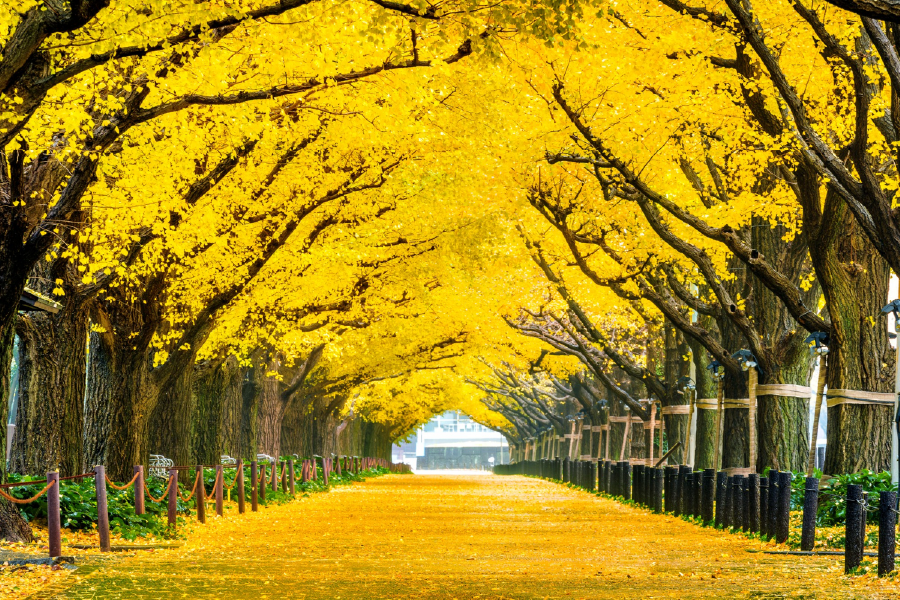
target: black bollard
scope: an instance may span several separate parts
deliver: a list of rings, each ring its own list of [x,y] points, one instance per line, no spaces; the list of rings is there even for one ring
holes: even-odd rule
[[[691,473],[691,496],[690,511],[688,514],[694,517],[700,517],[700,478],[702,474],[700,471],[695,471]]]
[[[666,513],[674,512],[675,508],[674,500],[675,498],[675,489],[677,474],[677,467],[673,466],[666,466],[664,469],[664,509]]]
[[[768,477],[761,477],[759,481],[760,492],[759,497],[759,531],[761,536],[766,539],[768,535],[768,501],[769,481]]]
[[[685,479],[690,468],[684,465],[678,466],[678,471],[674,485],[674,512],[675,516],[680,516],[684,511],[684,504],[683,500],[685,488]]]
[[[625,461],[622,464],[622,483],[623,489],[622,491],[624,500],[631,500],[632,496],[631,473],[631,466],[629,462]]]
[[[732,527],[737,530],[742,529],[743,519],[743,503],[744,499],[742,489],[742,483],[745,478],[741,475],[734,475],[732,509],[733,507],[732,519]]]
[[[642,494],[643,486],[643,480],[642,478],[644,466],[642,465],[634,465],[633,470],[634,481],[633,498],[636,504],[642,504],[643,502]]]
[[[879,523],[878,546],[878,575],[882,577],[894,571],[895,565],[897,514],[895,508],[897,504],[897,492],[879,492]]]
[[[709,524],[714,519],[714,502],[715,480],[715,469],[705,469],[703,472],[701,494],[701,518],[704,524]]]
[[[812,477],[807,477],[805,481],[805,489],[803,510],[801,540],[801,551],[812,551],[815,544],[815,538],[818,498],[819,482],[818,478]]]
[[[589,478],[588,487],[589,491],[593,492],[597,491],[598,473],[598,462],[589,462]]]
[[[863,503],[862,489],[861,485],[850,484],[847,489],[846,508],[845,543],[845,574],[858,567],[862,561],[863,551],[861,532],[865,527],[865,511]]]
[[[723,520],[723,526],[726,530],[734,526],[734,508],[735,504],[734,491],[736,476],[728,476],[726,481],[725,498]]]
[[[754,473],[749,475],[748,479],[749,491],[749,516],[750,520],[749,527],[750,532],[755,533],[759,531],[759,524],[760,516],[759,505],[760,499],[759,490],[760,479],[758,474]]]
[[[776,543],[784,543],[788,540],[789,532],[791,490],[792,472],[779,472],[779,500],[776,539]]]
[[[691,516],[691,506],[693,506],[694,480],[694,476],[689,470],[681,479],[679,489],[681,492],[681,514],[687,516]]]
[[[659,468],[655,468],[653,471],[653,495],[654,501],[653,505],[655,513],[663,513],[663,493],[665,473],[663,469]]]
[[[693,506],[692,515],[695,517],[701,517],[702,497],[702,489],[703,471],[698,471],[694,473],[694,479]]]
[[[724,527],[725,511],[725,492],[727,480],[727,474],[723,471],[716,472],[715,495],[715,527]]]
[[[570,482],[570,469],[571,461],[567,456],[563,461],[562,476],[562,480],[565,484]]]
[[[741,479],[742,509],[742,532],[750,532],[750,497],[749,476],[742,476]]]
[[[777,528],[777,522],[779,501],[780,479],[778,471],[770,469],[769,474],[768,516],[767,540],[776,536]]]

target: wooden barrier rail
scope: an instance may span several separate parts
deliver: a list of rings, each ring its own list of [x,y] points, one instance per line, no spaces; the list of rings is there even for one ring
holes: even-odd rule
[[[117,485],[106,476],[105,466],[96,466],[92,472],[60,479],[58,472],[49,472],[45,480],[0,484],[0,495],[15,503],[26,504],[37,501],[47,495],[48,546],[50,558],[60,557],[62,552],[61,532],[60,481],[93,478],[95,483],[98,518],[97,526],[100,551],[108,553],[111,549],[107,494],[107,485],[121,491],[132,488],[135,514],[146,514],[145,497],[156,503],[167,502],[167,525],[175,529],[177,520],[177,504],[180,497],[185,503],[193,498],[199,523],[206,523],[206,503],[211,500],[215,503],[216,516],[224,515],[224,491],[232,488],[236,488],[238,514],[245,514],[245,466],[242,460],[234,465],[169,466],[164,494],[158,498],[154,497],[147,488],[143,466],[135,466],[133,479],[124,485]],[[303,461],[300,471],[300,484],[317,479],[318,461],[323,472],[323,485],[328,486],[329,473],[341,474],[346,471],[355,475],[368,470],[379,468],[394,473],[411,473],[409,465],[393,463],[381,458],[338,456],[336,460],[317,456]],[[271,476],[267,475],[267,463],[250,462],[251,498],[251,511],[258,511],[258,500],[265,501],[265,490],[269,485],[274,493],[280,481],[283,493],[296,494],[295,460],[279,461],[281,473],[277,475],[278,465],[272,463]],[[193,489],[185,498],[179,490],[179,472],[195,470]],[[10,495],[4,490],[42,485],[41,490],[31,498],[20,499]],[[212,493],[207,494],[204,479],[205,469],[215,469]],[[235,476],[230,486],[225,486],[225,469],[236,469]]]

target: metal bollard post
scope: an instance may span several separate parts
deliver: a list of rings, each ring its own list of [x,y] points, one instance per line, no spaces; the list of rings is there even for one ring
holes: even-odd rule
[[[206,499],[203,469],[202,465],[196,465],[196,472],[195,505],[197,513],[197,518],[200,523],[206,523]]]
[[[245,514],[245,499],[244,476],[244,465],[242,460],[239,460],[237,470],[237,479],[236,483],[238,500],[238,508],[239,514]]]
[[[812,551],[815,544],[815,537],[818,502],[819,480],[814,477],[807,477],[805,481],[805,489],[802,522],[801,545],[801,551]]]
[[[779,473],[779,502],[776,538],[776,543],[785,543],[789,537],[790,514],[791,485],[792,477],[792,473],[788,471]]]
[[[289,487],[289,491],[292,496],[295,495],[295,471],[293,458],[288,461],[288,473]]]
[[[107,496],[104,466],[94,466],[95,478],[95,486],[98,517],[97,527],[99,539],[100,552],[111,552]]]
[[[701,492],[701,518],[704,524],[709,524],[714,518],[714,503],[715,481],[715,470],[710,468],[703,471],[702,487]]]
[[[134,493],[134,502],[135,514],[140,515],[145,514],[145,485],[144,470],[143,466],[134,466],[134,472],[139,475],[135,482],[133,491]]]
[[[632,471],[630,463],[626,461],[622,461],[622,494],[624,500],[631,500],[632,496],[632,484],[631,475]]]
[[[177,509],[178,487],[178,471],[172,468],[169,472],[169,485],[167,518],[168,527],[175,529],[177,522]]]
[[[224,473],[222,464],[216,466],[217,483],[214,491],[215,495],[216,513],[219,517],[223,516],[223,501],[224,479]]]
[[[760,478],[758,473],[753,473],[748,476],[749,496],[749,515],[750,519],[749,526],[749,531],[755,533],[759,531],[760,519]]]
[[[881,578],[895,570],[896,537],[897,515],[895,508],[897,504],[897,492],[879,492],[879,523],[878,546],[878,573]]]
[[[860,531],[864,531],[865,523],[865,510],[863,504],[862,485],[849,484],[847,489],[846,508],[845,543],[845,573],[848,573],[859,566],[863,556],[863,549]]]
[[[769,521],[768,516],[768,503],[769,481],[768,477],[761,477],[760,480],[759,517],[759,532],[763,539],[768,539],[768,525]]]
[[[53,558],[61,556],[61,532],[59,476],[58,472],[47,473],[47,483],[56,482],[49,489],[47,493],[48,529],[48,538],[49,556]]]

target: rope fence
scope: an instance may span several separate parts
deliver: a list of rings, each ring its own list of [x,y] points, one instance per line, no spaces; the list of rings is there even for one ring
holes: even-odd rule
[[[524,461],[493,467],[494,473],[500,475],[531,475],[601,493],[649,508],[654,512],[699,519],[700,524],[724,529],[758,534],[765,540],[773,539],[780,544],[786,543],[790,535],[790,517],[793,473],[770,470],[764,478],[760,474],[734,469],[717,471],[713,469],[696,470],[684,465],[663,467],[608,460],[574,460],[557,458]],[[859,567],[864,557],[866,514],[878,514],[878,574],[883,577],[895,570],[898,493],[893,491],[878,491],[877,506],[860,485],[848,484],[846,495],[819,489],[820,481],[815,477],[805,477],[803,497],[800,554],[814,554],[817,513],[820,499],[827,498],[846,502],[844,561],[845,572],[850,573]]]
[[[226,489],[231,502],[231,490],[236,488],[238,513],[245,514],[245,470],[249,465],[251,486],[251,511],[258,511],[258,499],[264,502],[267,483],[274,492],[280,482],[284,492],[295,496],[297,480],[294,460],[281,461],[281,474],[277,477],[278,467],[275,461],[253,461],[247,466],[242,460],[234,464],[154,467],[168,470],[164,491],[159,497],[154,496],[146,484],[144,466],[134,466],[134,477],[126,484],[118,485],[106,475],[104,466],[96,466],[92,472],[60,478],[58,471],[49,473],[46,479],[15,482],[0,485],[0,497],[19,506],[29,504],[47,496],[49,554],[52,559],[61,556],[61,527],[60,482],[94,477],[98,518],[97,527],[101,552],[111,551],[109,519],[107,497],[107,486],[120,492],[132,488],[135,514],[145,514],[145,497],[157,504],[167,502],[168,525],[173,528],[177,525],[177,500],[187,503],[193,499],[199,522],[206,523],[206,502],[215,501],[217,516],[224,516],[224,493]],[[392,473],[410,473],[409,465],[392,463],[381,458],[355,457],[338,457],[338,474],[343,470],[355,474],[377,467],[385,469]],[[327,488],[329,475],[335,463],[331,458],[316,457],[302,461],[299,480],[300,484],[317,479],[317,462],[321,462],[323,473],[323,483]],[[179,488],[178,480],[179,472],[195,469],[194,485],[187,496]],[[40,485],[45,486],[30,498],[18,498],[5,491],[15,488],[25,488]],[[207,495],[204,474],[205,469],[216,469],[211,491]],[[230,485],[226,486],[224,472],[225,468],[237,470]],[[271,464],[271,477],[267,478],[267,464]]]

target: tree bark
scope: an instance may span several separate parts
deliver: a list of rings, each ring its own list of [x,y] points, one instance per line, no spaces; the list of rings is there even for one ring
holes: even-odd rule
[[[207,463],[197,462],[191,455],[191,434],[193,407],[193,391],[194,365],[176,373],[161,390],[149,421],[149,446],[151,454],[161,454],[173,460],[176,465],[205,464],[218,464],[218,456],[214,461]]]
[[[844,202],[830,191],[826,195],[824,210],[819,210],[816,180],[808,177],[805,182],[804,229],[810,243],[810,253],[829,308],[832,330],[829,340],[828,370],[826,380],[829,389],[842,389],[881,392],[893,391],[893,354],[888,341],[886,319],[879,313],[887,301],[890,270],[886,262],[871,245]],[[831,474],[855,473],[862,469],[880,471],[890,469],[891,411],[889,407],[844,404],[828,408],[827,445],[825,471]]]
[[[0,447],[5,453],[7,430],[6,425],[8,421],[9,398],[11,367],[15,339],[14,328],[10,327],[4,330],[0,330],[0,423],[2,427],[0,433]],[[15,505],[0,497],[0,539],[16,542],[31,542],[33,537],[31,527],[22,517]],[[6,461],[0,461],[0,482],[7,483]]]
[[[89,358],[87,372],[83,442],[83,466],[106,465],[110,422],[109,412],[113,378],[116,371],[115,354],[109,344],[110,338],[95,332],[90,332]]]
[[[58,468],[62,477],[81,473],[83,454],[83,435],[88,313],[83,304],[73,298],[56,314],[38,312],[21,319],[17,328],[20,335],[20,354],[28,375],[20,379],[15,437],[9,470],[25,474],[41,474]]]
[[[281,441],[282,419],[284,415],[284,404],[281,393],[280,383],[275,376],[264,376],[260,384],[260,396],[258,414],[258,440],[257,451],[277,458],[281,449]],[[268,372],[277,372],[281,365],[281,360],[275,357],[268,362],[267,368]]]
[[[240,368],[235,358],[231,356],[224,360],[210,361],[195,368],[193,391],[194,398],[193,407],[191,442],[191,451],[192,461],[201,464],[216,464],[223,453],[233,457],[240,457],[241,410],[242,406],[241,387],[245,369]]]

